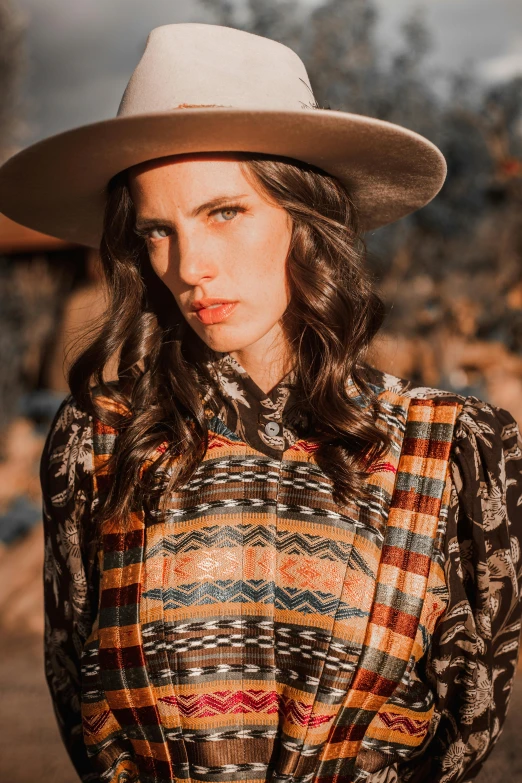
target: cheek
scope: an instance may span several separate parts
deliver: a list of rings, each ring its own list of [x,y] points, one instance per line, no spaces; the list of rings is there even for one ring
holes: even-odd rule
[[[156,275],[157,275],[174,295],[179,287],[179,282],[175,273],[175,269],[170,261],[169,243],[165,242],[149,248],[149,258],[152,269]]]
[[[257,300],[265,302],[270,308],[279,307],[287,301],[286,280],[286,261],[290,240],[290,235],[288,229],[279,229],[271,223],[266,226],[260,227],[258,231],[251,231],[247,236],[243,251],[237,259],[236,269],[243,283],[243,288],[249,294],[254,294]]]
[[[150,245],[148,249],[148,254],[151,266],[156,275],[163,279],[167,273],[168,269],[168,254],[161,245]]]
[[[268,311],[274,311],[284,309],[287,303],[286,278],[284,258],[268,258],[263,264],[260,264],[256,272],[252,275],[251,286],[251,292],[262,306]]]

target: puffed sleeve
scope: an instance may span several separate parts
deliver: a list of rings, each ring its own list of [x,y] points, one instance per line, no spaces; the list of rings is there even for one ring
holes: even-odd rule
[[[510,413],[471,396],[466,399],[456,424],[450,463],[452,486],[445,541],[445,575],[450,600],[436,626],[427,658],[426,676],[435,694],[434,730],[424,753],[402,770],[401,780],[437,783],[462,783],[474,780],[497,741],[504,722],[516,671],[520,637],[522,573],[520,556],[522,533],[522,447],[518,425]]]
[[[71,760],[81,780],[91,782],[100,780],[89,763],[83,739],[80,705],[80,658],[84,643],[91,631],[97,604],[97,565],[94,553],[95,539],[90,528],[90,518],[93,502],[93,487],[92,422],[88,414],[78,408],[72,395],[68,395],[62,402],[52,421],[44,446],[40,462],[40,474],[44,535],[44,601],[45,623],[44,646],[45,674],[61,736]]]

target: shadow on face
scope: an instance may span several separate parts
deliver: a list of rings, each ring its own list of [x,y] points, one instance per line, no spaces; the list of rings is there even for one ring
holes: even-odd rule
[[[246,177],[234,153],[199,153],[179,155],[147,162],[129,169],[129,186],[136,213],[136,232],[145,239],[152,268],[172,293],[186,321],[207,345],[217,351],[229,351],[258,362],[282,340],[280,321],[288,305],[288,292],[286,280],[286,263],[292,232],[292,223],[287,211],[272,200],[257,183]],[[235,302],[234,306],[204,308],[205,312],[193,310],[193,302],[208,298]]]

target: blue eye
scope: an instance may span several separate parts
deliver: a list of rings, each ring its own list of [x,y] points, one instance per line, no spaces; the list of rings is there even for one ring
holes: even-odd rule
[[[153,227],[146,233],[150,236],[152,231],[159,231],[159,232],[163,231],[167,231],[169,230],[163,227]],[[168,235],[166,234],[162,235],[164,236],[156,237],[150,237],[153,238],[166,238],[164,237]]]
[[[228,213],[229,217],[226,217],[222,220],[216,222],[230,222],[236,217],[238,213],[242,213],[246,212],[246,207],[243,207],[238,204],[231,204],[231,205],[219,208],[212,211],[210,215],[220,214],[224,215]]]
[[[157,225],[140,230],[138,229],[134,229],[137,235],[146,239],[155,241],[163,239],[170,235],[171,231],[170,227]],[[217,214],[224,216],[224,219],[216,222],[230,222],[236,217],[238,213],[246,212],[246,208],[239,205],[229,205],[231,206],[221,207],[212,211],[209,214],[213,216]],[[157,232],[159,233],[153,236],[153,232]]]
[[[160,226],[153,226],[149,228],[139,229],[134,229],[135,233],[140,237],[146,240],[154,239],[153,240],[161,239],[165,238],[168,234],[163,233],[163,235],[157,236],[151,236],[152,232],[156,231],[159,232],[170,232],[170,229],[168,227]]]
[[[238,208],[232,207],[225,207],[227,208],[222,208],[218,210],[219,215],[220,214],[231,213],[236,213],[239,211]],[[235,214],[230,218],[225,218],[224,222],[228,222],[235,217]]]

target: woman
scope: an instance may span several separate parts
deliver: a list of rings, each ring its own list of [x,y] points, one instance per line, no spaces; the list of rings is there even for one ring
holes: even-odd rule
[[[361,116],[317,108],[300,58],[286,47],[258,36],[215,25],[183,24],[155,28],[125,92],[117,118],[61,134],[21,152],[0,169],[0,207],[11,217],[52,234],[100,248],[111,301],[100,333],[69,370],[70,391],[52,422],[41,461],[45,540],[46,673],[64,743],[83,781],[434,781],[473,780],[502,728],[516,666],[520,619],[521,453],[518,427],[510,413],[478,399],[420,386],[379,371],[363,359],[382,322],[383,308],[367,273],[362,232],[406,215],[435,197],[445,177],[444,158],[430,142],[404,128]],[[107,382],[103,368],[119,353],[118,378]]]

